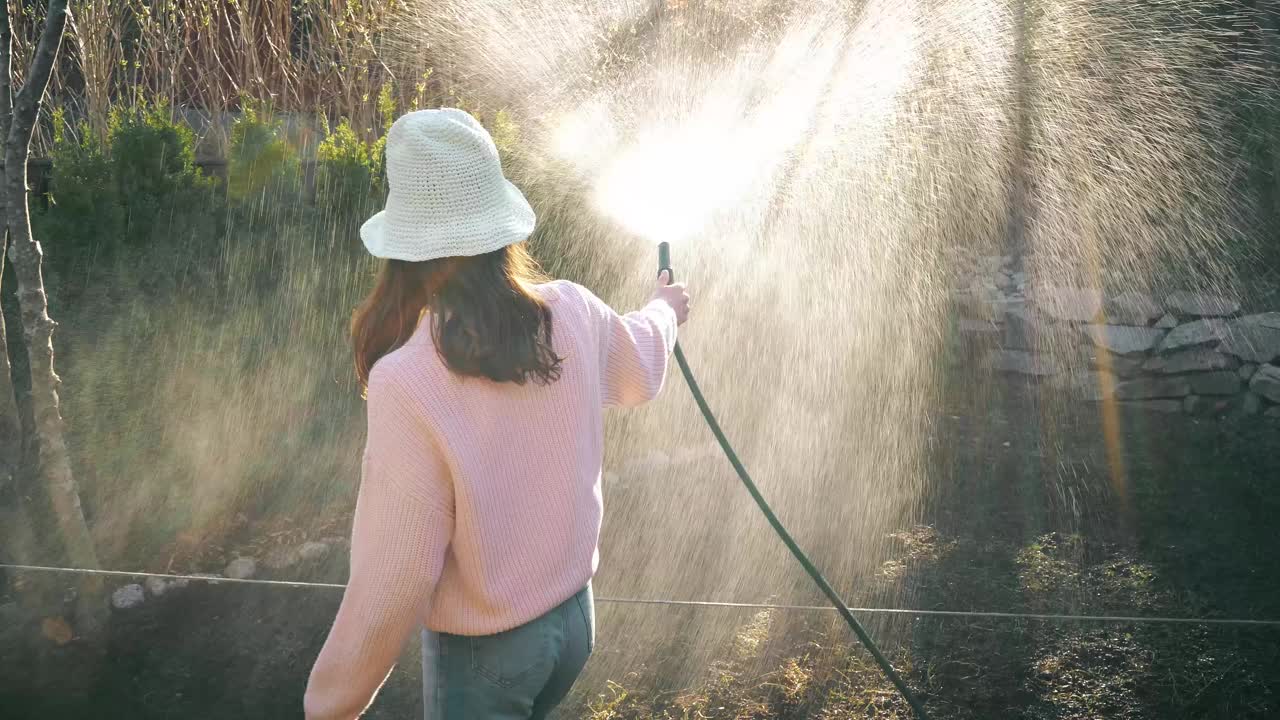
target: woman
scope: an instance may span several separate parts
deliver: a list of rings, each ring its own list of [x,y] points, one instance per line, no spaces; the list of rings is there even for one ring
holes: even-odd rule
[[[534,211],[503,174],[492,139],[471,116],[457,109],[414,112],[399,119],[387,134],[387,171],[391,189],[385,209],[365,224],[361,236],[371,254],[386,259],[375,288],[354,315],[352,325],[356,370],[368,396],[368,434],[353,529],[349,583],[332,629],[312,671],[304,702],[307,718],[350,720],[364,711],[414,631],[423,626],[425,711],[429,720],[542,718],[566,695],[593,648],[594,618],[590,581],[596,569],[601,518],[602,408],[652,400],[662,386],[678,326],[688,317],[688,296],[682,286],[659,283],[651,303],[622,317],[586,289],[565,281],[535,284],[536,269],[522,244],[534,228]]]

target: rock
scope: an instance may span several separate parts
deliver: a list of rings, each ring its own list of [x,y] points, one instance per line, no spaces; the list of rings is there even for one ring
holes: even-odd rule
[[[1240,303],[1232,299],[1211,295],[1181,291],[1173,293],[1166,298],[1165,304],[1170,310],[1179,312],[1184,315],[1196,317],[1223,317],[1232,315],[1240,310]]]
[[[1220,371],[1185,376],[1190,385],[1192,392],[1201,395],[1207,395],[1220,396],[1237,394],[1241,389],[1241,381],[1235,371]]]
[[[1169,332],[1159,347],[1159,351],[1163,353],[1202,345],[1215,344],[1225,339],[1229,334],[1227,322],[1220,319],[1208,319],[1191,322],[1181,325]]]
[[[998,372],[1003,372],[1042,377],[1054,375],[1059,371],[1057,365],[1051,358],[1035,353],[1018,350],[999,350],[990,354],[987,359],[987,367]]]
[[[281,546],[272,549],[263,558],[262,564],[269,569],[274,570],[281,570],[286,569],[295,565],[301,561],[300,549],[296,546]]]
[[[321,561],[327,557],[331,551],[331,547],[328,543],[314,541],[310,541],[303,544],[299,549],[299,555],[302,561],[307,562],[316,562]]]
[[[1103,350],[1099,350],[1089,354],[1090,366],[1097,370],[1111,373],[1120,378],[1128,379],[1136,377],[1142,374],[1144,360],[1140,357],[1127,357],[1119,355],[1114,355]]]
[[[1198,348],[1169,355],[1151,358],[1142,367],[1148,371],[1169,374],[1226,370],[1234,371],[1240,366],[1239,359],[1207,348]]]
[[[152,596],[162,596],[167,590],[167,579],[156,577],[148,577],[144,582],[145,588]]]
[[[997,272],[1006,264],[1003,256],[984,256],[978,262],[978,267],[983,271],[989,274]]]
[[[999,333],[1000,329],[991,320],[974,320],[967,318],[961,318],[959,321],[959,329],[961,333],[973,335],[985,335],[989,334],[993,335]]]
[[[1247,392],[1244,396],[1241,405],[1241,410],[1243,414],[1250,416],[1258,415],[1261,411],[1262,407],[1262,402],[1259,396],[1251,392]]]
[[[114,591],[111,597],[111,603],[114,608],[121,610],[131,609],[140,606],[144,603],[146,598],[143,586],[135,583],[123,586]]]
[[[1272,318],[1280,313],[1267,313],[1262,315],[1247,316],[1231,323],[1228,328],[1228,335],[1222,343],[1219,349],[1223,352],[1234,355],[1248,362],[1257,363],[1266,363],[1280,358],[1280,327],[1272,327],[1268,322],[1280,323]]]
[[[1119,403],[1120,406],[1137,410],[1151,412],[1156,412],[1170,414],[1178,414],[1184,411],[1184,401],[1168,399],[1169,400],[1153,400],[1126,402]]]
[[[982,293],[971,290],[961,290],[954,293],[954,298],[958,312],[964,317],[983,321],[993,319],[996,315],[992,304],[992,300]]]
[[[1098,346],[1116,354],[1125,355],[1147,352],[1154,348],[1165,335],[1165,331],[1153,328],[1111,325],[1088,325],[1084,327],[1085,334]]]
[[[1002,342],[1003,347],[1011,349],[1030,350],[1035,348],[1035,341],[1037,334],[1036,323],[1030,311],[1025,306],[1009,308],[1003,314],[1004,324]]]
[[[1067,288],[1043,288],[1035,297],[1036,304],[1045,313],[1056,319],[1077,322],[1094,322],[1102,311],[1102,297],[1100,292],[1089,289]]]
[[[1236,319],[1235,323],[1251,324],[1276,329],[1280,329],[1280,312],[1267,312],[1243,316]]]
[[[257,569],[257,562],[252,558],[246,558],[242,557],[231,561],[224,570],[224,574],[227,578],[236,579],[248,579],[253,577]]]
[[[172,590],[186,588],[189,584],[189,580],[177,578],[148,577],[145,581],[145,588],[152,596],[159,597]]]
[[[1177,318],[1171,314],[1166,314],[1158,321],[1157,321],[1154,327],[1162,329],[1172,329],[1178,326],[1179,322]]]
[[[1248,382],[1256,372],[1258,368],[1258,365],[1250,363],[1246,363],[1238,369],[1238,374],[1242,380]]]
[[[1280,403],[1280,367],[1270,364],[1261,366],[1251,379],[1249,387],[1253,392],[1273,402]]]
[[[1280,329],[1280,312],[1266,312],[1242,317],[1238,319],[1238,322],[1245,322],[1263,326],[1275,329]]]
[[[1208,404],[1204,399],[1196,395],[1190,395],[1183,399],[1182,407],[1184,412],[1190,415],[1200,416],[1205,414],[1208,408]]]
[[[1069,383],[1070,388],[1083,400],[1097,402],[1113,398],[1117,380],[1114,375],[1104,372],[1081,372],[1073,375]]]
[[[1002,296],[994,300],[992,306],[992,310],[996,319],[1002,318],[1009,313],[1017,310],[1026,308],[1026,299],[1019,297],[1006,297]]]
[[[1104,310],[1106,321],[1111,324],[1124,325],[1146,326],[1163,315],[1163,309],[1157,302],[1148,295],[1134,291],[1129,291],[1108,301],[1105,305]]]
[[[1116,388],[1116,398],[1123,400],[1154,399],[1161,398],[1182,398],[1192,393],[1190,383],[1184,378],[1140,378],[1119,383]]]

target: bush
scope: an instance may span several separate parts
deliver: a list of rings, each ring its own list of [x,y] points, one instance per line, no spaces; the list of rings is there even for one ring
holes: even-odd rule
[[[79,139],[67,132],[69,126],[62,112],[54,113],[55,132],[48,209],[33,218],[36,234],[51,251],[49,258],[51,272],[69,273],[82,264],[101,263],[127,247],[149,247],[154,241],[193,235],[186,228],[216,229],[214,185],[194,164],[194,137],[190,129],[173,121],[163,106],[152,107],[113,113],[105,146],[88,128],[77,128]],[[185,232],[174,232],[181,225]]]
[[[321,143],[317,150],[316,202],[318,206],[342,215],[364,216],[383,196],[383,187],[385,135],[372,143],[363,141],[345,118]]]
[[[233,126],[227,166],[227,198],[233,206],[261,206],[268,198],[298,200],[301,189],[301,173],[297,152],[282,137],[278,123],[269,119],[270,113],[247,104],[242,115]]]
[[[166,108],[157,106],[139,111],[113,113],[110,134],[112,171],[119,202],[125,213],[126,231],[123,239],[126,244],[150,243],[157,230],[169,230],[173,216],[193,214],[198,217],[208,215],[213,209],[213,182],[194,165],[194,135],[188,127],[174,122]]]
[[[114,248],[125,235],[125,212],[118,200],[118,193],[113,180],[113,167],[105,147],[94,134],[85,131],[81,139],[67,138],[64,115],[60,111],[54,114],[55,140],[51,157],[53,162],[47,211],[33,215],[33,232],[47,252],[47,270],[55,274],[70,271],[78,257],[87,263],[102,250]]]
[[[493,122],[488,125],[497,148],[504,158],[509,154],[514,151],[518,144],[520,137],[518,125],[506,110],[499,110],[495,113]]]

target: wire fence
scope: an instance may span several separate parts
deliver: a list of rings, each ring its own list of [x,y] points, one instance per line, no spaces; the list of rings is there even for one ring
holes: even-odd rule
[[[1024,613],[1010,612],[912,609],[908,608],[848,607],[851,612],[867,614],[954,618],[986,618],[990,619],[1123,624],[1159,624],[1280,628],[1280,619],[1265,619],[1084,614]],[[37,572],[131,578],[152,578],[213,584],[236,584],[314,590],[344,590],[346,585],[339,583],[233,578],[214,575],[190,575],[0,563],[0,569]],[[835,607],[809,605],[608,597],[595,597],[596,603],[613,604],[811,612],[837,612]]]

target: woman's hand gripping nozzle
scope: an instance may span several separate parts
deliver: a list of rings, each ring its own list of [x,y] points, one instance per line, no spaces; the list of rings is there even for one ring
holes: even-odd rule
[[[664,301],[671,306],[676,315],[678,324],[683,325],[687,319],[690,308],[690,299],[685,285],[674,283],[674,273],[671,267],[669,243],[664,242],[659,244],[659,266],[658,285],[655,289],[652,299]]]

